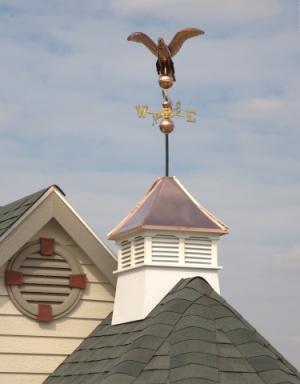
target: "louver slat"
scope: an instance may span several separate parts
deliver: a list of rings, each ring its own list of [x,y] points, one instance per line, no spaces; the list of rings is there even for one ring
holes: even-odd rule
[[[42,277],[36,276],[37,277],[31,276],[24,276],[23,279],[24,284],[32,284],[44,286],[45,282],[45,276],[40,276]],[[68,286],[69,284],[69,279],[65,278],[57,277],[47,277],[47,284],[48,286],[51,285]]]
[[[70,287],[65,286],[59,287],[55,284],[57,286],[49,286],[48,283],[48,278],[47,281],[47,285],[39,285],[41,286],[35,285],[31,285],[27,284],[23,286],[20,288],[20,292],[25,293],[37,292],[44,293],[55,294],[55,293],[68,295],[71,291]]]
[[[45,291],[45,294],[23,293],[23,296],[28,302],[33,303],[57,303],[59,304],[65,301],[65,300],[68,295],[69,294],[65,295],[58,294],[58,293],[54,295],[48,294]]]
[[[43,276],[46,275],[51,277],[55,277],[56,276],[60,277],[65,276],[63,277],[68,277],[70,273],[70,269],[68,270],[48,269],[47,268],[47,273],[45,273],[45,269],[37,268],[22,268],[24,267],[20,268],[20,271],[23,272],[24,277],[27,275],[39,276]]]
[[[63,258],[58,254],[55,253],[51,256],[52,257],[47,259],[47,258],[41,256],[40,253],[31,253],[33,254],[29,254],[31,255],[25,259],[27,260],[32,259],[47,260],[51,260],[51,261],[55,260],[59,260],[64,261],[65,259]]]
[[[37,267],[46,268],[51,268],[70,269],[70,267],[66,261],[60,260],[55,261],[42,259],[27,259],[22,263],[22,267],[30,267],[39,268]]]

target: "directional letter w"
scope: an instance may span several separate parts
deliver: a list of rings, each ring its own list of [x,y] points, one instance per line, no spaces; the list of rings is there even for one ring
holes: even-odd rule
[[[136,108],[139,119],[140,118],[142,117],[145,118],[147,112],[148,106],[146,105],[137,105],[135,106]]]

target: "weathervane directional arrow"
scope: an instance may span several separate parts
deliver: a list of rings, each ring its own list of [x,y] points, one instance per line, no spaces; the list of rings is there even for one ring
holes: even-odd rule
[[[152,126],[157,125],[159,119],[163,118],[164,119],[170,119],[173,117],[185,117],[187,122],[189,122],[196,123],[196,118],[192,116],[196,114],[196,110],[188,109],[187,109],[185,114],[181,113],[181,102],[179,101],[178,100],[174,109],[171,108],[170,102],[166,101],[163,104],[163,109],[160,111],[154,111],[148,110],[148,106],[146,105],[138,105],[134,106],[136,107],[137,114],[139,118],[145,118],[147,113],[153,115],[153,121]]]
[[[148,105],[135,105],[137,113],[139,118],[145,118],[147,114],[153,115],[153,119],[152,126],[156,125],[159,119],[163,119],[162,120],[159,126],[161,131],[166,134],[171,133],[174,129],[175,126],[171,119],[173,117],[185,117],[187,122],[196,123],[196,118],[192,116],[196,114],[196,110],[188,109],[187,108],[186,113],[181,113],[181,101],[177,101],[175,108],[172,108],[172,102],[168,95],[167,91],[165,88],[162,92],[164,100],[162,104],[162,111],[154,111],[148,110]]]

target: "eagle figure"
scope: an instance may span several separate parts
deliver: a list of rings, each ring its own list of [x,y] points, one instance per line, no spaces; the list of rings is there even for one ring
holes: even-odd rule
[[[130,35],[126,40],[131,41],[142,43],[157,57],[156,68],[158,74],[172,76],[174,81],[176,81],[175,77],[175,73],[174,64],[172,58],[180,49],[183,43],[188,39],[192,37],[204,34],[204,31],[200,30],[196,28],[185,28],[176,33],[169,45],[166,44],[163,38],[158,38],[158,45],[149,37],[145,34],[141,32],[135,32]]]

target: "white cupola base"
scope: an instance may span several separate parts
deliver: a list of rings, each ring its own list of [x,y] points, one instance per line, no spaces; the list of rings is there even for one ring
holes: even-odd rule
[[[181,279],[201,276],[210,284],[215,291],[219,293],[218,269],[221,267],[209,268],[191,268],[184,266],[170,267],[154,265],[144,265],[142,266],[118,273],[117,287],[116,292],[114,309],[112,321],[112,325],[144,319]]]

